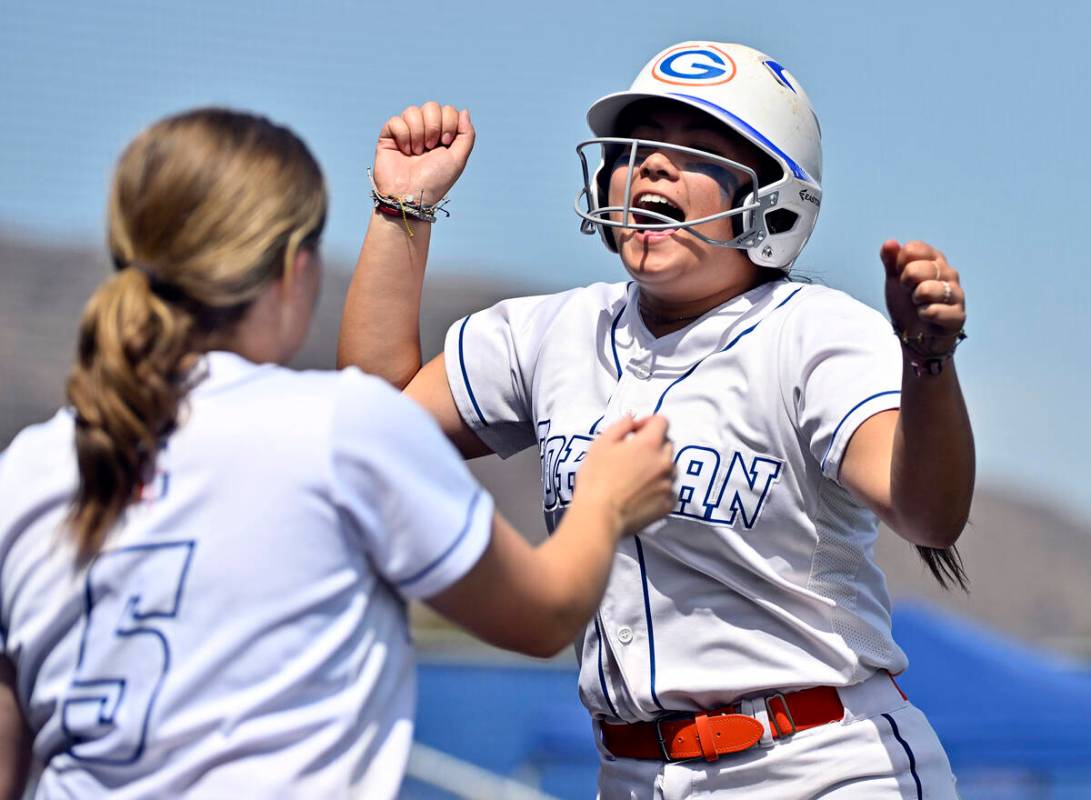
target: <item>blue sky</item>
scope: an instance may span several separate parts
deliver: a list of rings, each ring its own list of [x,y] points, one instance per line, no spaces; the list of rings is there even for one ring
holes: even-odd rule
[[[596,97],[625,88],[646,60],[670,43],[694,38],[747,43],[775,56],[804,84],[822,119],[825,151],[824,204],[815,234],[797,266],[804,272],[878,307],[882,301],[878,247],[884,238],[923,238],[944,249],[968,289],[969,337],[957,359],[977,433],[981,480],[1043,495],[1058,506],[1091,517],[1091,425],[1082,404],[1090,389],[1083,294],[1084,234],[1091,219],[1091,165],[1085,151],[1091,119],[1083,41],[1091,26],[1091,5],[1053,2],[1018,7],[975,0],[957,3],[928,0],[901,4],[783,0],[775,4],[729,2],[521,3],[296,3],[279,0],[91,3],[9,0],[0,14],[0,181],[0,226],[58,241],[96,244],[102,238],[104,194],[113,160],[136,131],[159,116],[196,104],[224,103],[264,112],[302,133],[324,166],[334,199],[326,243],[332,260],[352,261],[369,209],[365,171],[382,121],[408,104],[432,98],[470,108],[479,132],[477,148],[433,240],[432,270],[525,280],[544,290],[623,277],[618,263],[594,238],[580,236],[572,204],[580,179],[574,144],[588,136],[583,114]]]

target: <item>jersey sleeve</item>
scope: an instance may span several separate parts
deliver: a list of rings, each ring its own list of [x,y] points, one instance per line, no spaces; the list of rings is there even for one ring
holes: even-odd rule
[[[448,382],[457,407],[464,421],[493,452],[505,458],[537,443],[532,407],[533,370],[543,341],[569,293],[509,299],[457,321],[447,332],[444,351]]]
[[[819,290],[800,304],[789,320],[781,346],[782,385],[787,405],[802,439],[826,477],[839,482],[840,463],[848,443],[858,427],[875,413],[900,407],[901,361],[899,345],[888,321],[879,313],[843,293],[832,290]]]
[[[341,514],[361,536],[366,550],[377,571],[405,597],[413,599],[429,598],[454,584],[476,564],[491,538],[494,501],[470,474],[461,458],[426,412],[383,382],[350,368],[340,375],[339,394],[332,421],[332,474],[334,500]]]

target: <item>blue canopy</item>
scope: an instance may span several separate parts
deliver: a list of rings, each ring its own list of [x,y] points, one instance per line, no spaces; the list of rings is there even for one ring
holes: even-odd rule
[[[909,656],[910,668],[897,680],[913,702],[926,714],[944,744],[959,780],[976,772],[1045,776],[1084,775],[1091,765],[1091,740],[1082,729],[1091,716],[1091,675],[1060,659],[1005,638],[974,623],[923,603],[903,603],[894,607],[894,637]],[[562,797],[587,795],[594,783],[597,760],[590,721],[578,702],[574,667],[547,668],[439,663],[423,663],[420,672],[417,736],[421,741],[505,775],[532,768],[544,789]],[[1079,782],[1067,797],[1087,797],[1088,784]],[[965,797],[997,797],[995,785]],[[969,782],[961,782],[964,793],[973,788]]]
[[[896,606],[892,620],[895,639],[909,656],[910,667],[898,680],[914,704],[926,714],[948,752],[952,764],[958,767],[1012,767],[1041,771],[1087,768],[1091,763],[1091,741],[1082,730],[1091,716],[1091,676],[1071,664],[988,631],[977,624],[921,603],[904,603]]]

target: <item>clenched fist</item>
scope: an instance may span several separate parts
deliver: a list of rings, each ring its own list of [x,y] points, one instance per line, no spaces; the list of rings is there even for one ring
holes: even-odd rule
[[[450,105],[441,106],[435,102],[428,102],[420,106],[409,106],[400,114],[388,119],[381,130],[376,148],[373,170],[373,178],[379,193],[406,198],[412,195],[413,201],[428,205],[434,204],[446,195],[462,173],[474,145],[475,133],[467,108],[459,111]]]
[[[966,319],[965,293],[960,284],[958,272],[948,264],[943,253],[929,244],[919,241],[910,241],[903,245],[889,239],[880,248],[880,257],[886,271],[885,298],[892,321],[914,352],[923,356],[948,354],[956,344]]]

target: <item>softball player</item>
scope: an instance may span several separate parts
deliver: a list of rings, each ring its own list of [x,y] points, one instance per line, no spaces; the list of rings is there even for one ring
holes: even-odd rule
[[[425,413],[379,380],[356,371],[299,373],[280,367],[300,347],[310,322],[321,270],[317,244],[327,207],[320,169],[302,142],[286,129],[247,114],[211,108],[157,122],[130,145],[117,166],[109,208],[110,248],[119,270],[87,304],[68,390],[70,408],[20,434],[0,460],[0,796],[19,798],[31,757],[44,766],[37,796],[90,798],[395,797],[411,744],[415,687],[405,601],[419,598],[489,642],[537,655],[556,653],[585,625],[601,598],[617,540],[670,510],[672,457],[663,418],[624,419],[608,429],[587,458],[569,515],[552,540],[533,550],[493,511],[493,504]]]
[[[571,512],[572,487],[585,453],[606,425],[628,414],[661,413],[670,419],[677,472],[673,512],[620,546],[604,600],[576,647],[580,662],[580,697],[593,716],[602,757],[599,790],[603,798],[678,798],[726,794],[757,798],[945,798],[955,796],[953,775],[935,733],[890,677],[906,668],[906,658],[891,637],[889,598],[872,556],[878,517],[921,550],[939,579],[963,580],[952,546],[966,522],[974,477],[973,438],[951,358],[965,322],[964,290],[941,252],[923,242],[881,244],[890,322],[840,291],[785,280],[815,224],[822,200],[819,122],[798,79],[777,61],[744,45],[688,41],[659,52],[641,71],[630,89],[593,103],[587,118],[595,137],[579,146],[585,182],[576,204],[585,229],[618,254],[631,280],[506,301],[455,323],[440,357],[421,368],[416,326],[430,226],[387,213],[446,195],[465,163],[455,144],[474,139],[468,114],[432,103],[407,109],[384,125],[374,160],[377,213],[369,227],[342,326],[341,359],[380,372],[428,408],[465,457],[539,447],[545,515],[552,529]]]

